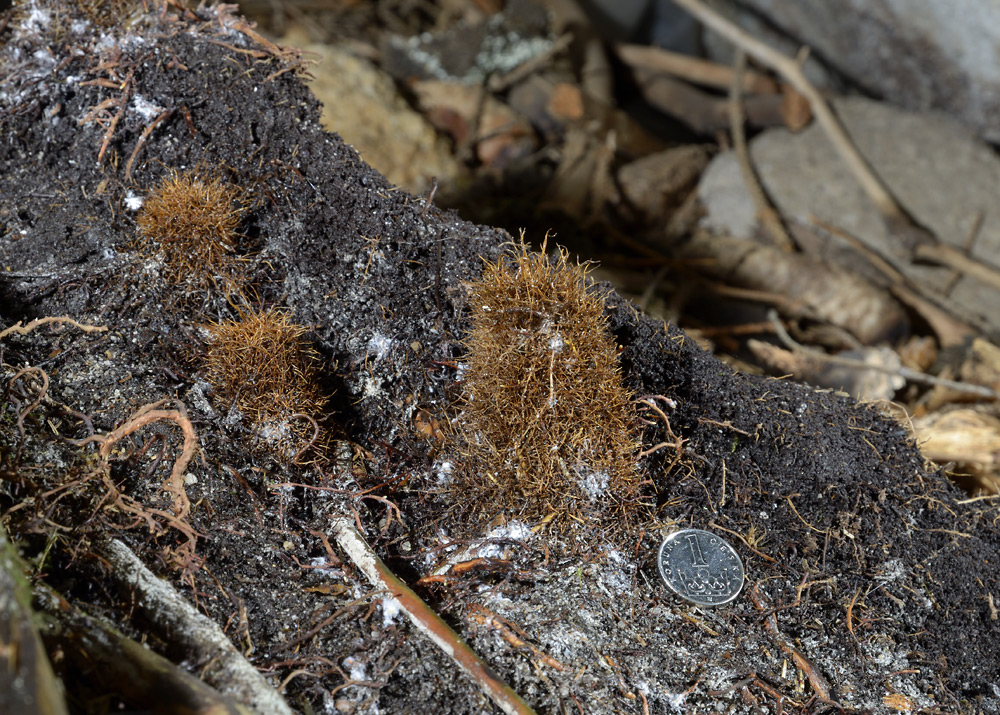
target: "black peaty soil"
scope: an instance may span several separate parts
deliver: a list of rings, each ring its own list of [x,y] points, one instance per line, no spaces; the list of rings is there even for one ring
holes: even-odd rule
[[[641,463],[662,504],[659,516],[627,544],[594,534],[561,540],[494,522],[488,508],[450,503],[441,482],[462,476],[445,439],[467,320],[467,282],[501,252],[506,233],[468,224],[396,189],[319,125],[317,104],[286,64],[237,30],[223,11],[140,19],[125,36],[63,23],[56,38],[46,24],[14,17],[4,32],[0,63],[0,316],[4,323],[57,314],[110,328],[104,335],[45,328],[0,342],[6,390],[0,429],[4,521],[29,558],[46,549],[45,523],[62,528],[41,575],[76,601],[128,628],[129,599],[109,586],[96,553],[106,532],[127,540],[146,562],[186,591],[276,682],[298,670],[284,693],[299,710],[458,713],[490,711],[491,704],[432,644],[385,608],[357,572],[323,547],[331,515],[357,510],[370,539],[398,572],[413,583],[458,547],[489,560],[489,568],[419,588],[538,711],[651,712],[755,712],[750,698],[775,709],[774,693],[784,694],[783,712],[817,712],[819,690],[848,711],[1000,712],[1000,645],[997,511],[990,500],[968,501],[940,474],[927,471],[903,429],[871,408],[797,385],[736,375],[673,328],[639,317],[617,298],[608,303],[626,380],[636,392],[671,399],[670,426],[685,441],[682,454],[664,448]],[[147,193],[169,170],[208,166],[247,193],[239,246],[251,303],[289,308],[297,322],[310,326],[334,405],[322,426],[339,438],[324,462],[297,464],[261,448],[260,436],[240,413],[224,410],[201,370],[206,323],[234,318],[240,298],[220,290],[189,291],[166,279],[163,264],[136,252],[136,214],[128,202]],[[99,506],[101,490],[94,481],[52,504],[39,496],[89,473],[92,448],[71,446],[52,435],[86,436],[85,414],[98,432],[109,432],[142,405],[165,398],[181,400],[195,422],[203,452],[187,484],[200,562],[176,563],[181,535],[169,528],[157,534]],[[657,577],[652,557],[665,525],[709,528],[732,542],[746,563],[749,588],[728,607],[703,611],[669,597]],[[163,460],[139,439],[118,454],[111,474],[123,492],[149,506],[166,507],[159,489],[180,440],[166,424]],[[38,390],[13,374],[26,364],[42,367],[51,382],[20,433],[15,424]],[[496,623],[504,623],[522,642],[517,648]],[[401,519],[373,495],[400,505]]]

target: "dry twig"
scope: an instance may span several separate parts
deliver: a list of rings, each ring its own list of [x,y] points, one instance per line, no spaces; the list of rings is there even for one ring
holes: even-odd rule
[[[693,83],[718,89],[727,89],[731,87],[736,78],[732,69],[726,66],[688,55],[672,52],[659,47],[624,44],[617,44],[614,49],[619,58],[631,67],[654,71],[660,71]],[[747,70],[739,80],[742,91],[751,94],[778,94],[780,89],[775,81],[765,75]]]
[[[125,544],[113,538],[102,550],[101,554],[111,566],[111,577],[122,591],[129,595],[147,618],[191,653],[191,659],[206,665],[201,677],[222,694],[245,704],[261,715],[291,715],[292,711],[279,695],[233,645],[216,623],[202,614],[185,600],[170,584],[155,576]]]
[[[375,588],[386,589],[399,603],[401,609],[416,628],[427,636],[465,672],[470,676],[490,699],[508,715],[535,715],[533,711],[511,687],[499,679],[486,662],[469,647],[467,643],[381,561],[347,517],[336,517],[333,523],[333,534],[340,546]]]
[[[770,201],[760,181],[752,162],[745,135],[742,90],[744,76],[746,72],[746,53],[741,49],[737,49],[735,58],[729,95],[729,111],[730,127],[735,153],[745,182],[757,208],[757,215],[767,228],[778,246],[787,251],[795,250],[795,244],[782,222],[779,214]]]
[[[941,378],[905,367],[885,367],[869,363],[861,359],[829,354],[803,345],[792,338],[785,329],[775,311],[770,309],[768,316],[780,341],[791,351],[811,357],[830,364],[840,365],[860,370],[878,372],[899,376],[909,381],[921,384],[941,386],[960,392],[988,399],[1000,399],[1000,393],[988,387]]]

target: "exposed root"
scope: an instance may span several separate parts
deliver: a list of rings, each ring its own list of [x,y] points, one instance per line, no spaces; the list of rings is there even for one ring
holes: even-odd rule
[[[99,444],[100,466],[92,473],[101,477],[105,493],[95,511],[95,515],[107,501],[121,512],[134,518],[131,523],[117,528],[131,529],[144,523],[151,533],[158,534],[164,532],[164,524],[181,533],[187,540],[176,548],[168,548],[165,556],[171,564],[189,574],[201,566],[196,551],[198,533],[189,523],[190,502],[184,487],[184,473],[198,451],[198,438],[182,403],[175,409],[162,409],[169,400],[162,400],[142,407],[122,425],[107,434],[95,434],[80,440],[66,440],[77,446],[95,443]],[[164,420],[174,422],[181,428],[184,439],[182,449],[162,487],[171,497],[172,503],[170,511],[147,506],[121,492],[110,475],[109,462],[113,448],[125,437],[148,425]]]
[[[18,371],[8,382],[8,394],[15,381],[24,376],[33,374],[40,376],[41,385],[35,398],[23,409],[19,412],[16,424],[19,436],[18,446],[16,452],[14,463],[19,464],[25,438],[24,421],[28,414],[36,408],[47,394],[49,383],[49,379],[47,374],[42,368],[35,366],[29,366]]]
[[[0,332],[0,340],[12,334],[26,335],[38,327],[47,324],[67,324],[77,328],[85,332],[106,332],[109,328],[102,326],[96,326],[84,324],[66,316],[49,316],[51,317],[38,318],[31,321],[26,325],[23,325],[21,321],[1,331]]]
[[[163,485],[163,489],[173,498],[173,517],[178,520],[183,520],[189,515],[190,503],[184,488],[184,474],[187,467],[197,453],[198,447],[198,438],[183,405],[178,402],[178,409],[169,410],[160,408],[170,400],[162,400],[141,407],[129,420],[111,432],[104,435],[96,434],[83,439],[71,441],[79,447],[93,442],[100,444],[99,455],[106,466],[114,446],[124,437],[152,423],[163,420],[174,421],[181,429],[184,436],[184,442],[181,454],[175,462],[170,475]]]

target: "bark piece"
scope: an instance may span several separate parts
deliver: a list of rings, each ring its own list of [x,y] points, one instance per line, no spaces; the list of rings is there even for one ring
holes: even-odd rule
[[[65,715],[67,711],[62,695],[61,684],[54,674],[35,626],[31,602],[31,590],[24,576],[23,566],[15,546],[0,522],[0,712],[22,715]]]

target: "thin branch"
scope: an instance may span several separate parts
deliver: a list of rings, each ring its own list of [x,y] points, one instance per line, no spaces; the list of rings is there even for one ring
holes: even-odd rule
[[[697,84],[718,89],[728,89],[734,81],[734,73],[730,67],[702,59],[656,47],[626,44],[614,45],[614,51],[623,62],[633,68],[664,72],[684,80]],[[739,81],[743,91],[750,94],[780,94],[780,86],[768,76],[747,70]]]
[[[416,628],[427,636],[478,684],[485,694],[502,710],[509,715],[535,715],[533,711],[511,687],[499,679],[486,662],[414,592],[394,574],[377,556],[347,517],[338,517],[333,520],[333,534],[339,545],[375,588],[386,589],[399,602],[401,609]]]
[[[852,358],[839,355],[831,355],[810,347],[803,345],[792,338],[785,329],[775,310],[768,310],[768,316],[780,341],[790,350],[796,353],[804,354],[824,362],[856,369],[860,371],[871,371],[900,376],[909,381],[927,385],[939,386],[988,399],[1000,399],[1000,393],[988,387],[941,378],[905,367],[887,367],[866,362],[862,359]]]
[[[743,80],[746,70],[746,53],[737,47],[732,74],[732,80],[729,93],[729,112],[730,128],[735,152],[744,180],[756,206],[757,216],[765,225],[779,247],[786,251],[794,251],[795,244],[785,227],[778,212],[769,199],[753,165],[745,135],[742,88],[744,84]]]
[[[914,256],[917,260],[940,265],[946,266],[975,279],[995,289],[1000,290],[1000,270],[972,258],[950,245],[939,244],[937,245],[921,245],[916,248]]]
[[[125,544],[113,538],[100,552],[111,566],[111,577],[141,610],[145,617],[191,653],[191,659],[207,665],[202,675],[205,681],[225,695],[245,704],[260,715],[292,715],[292,711],[280,696],[234,646],[218,625],[202,614],[189,603],[167,582],[155,576]]]

